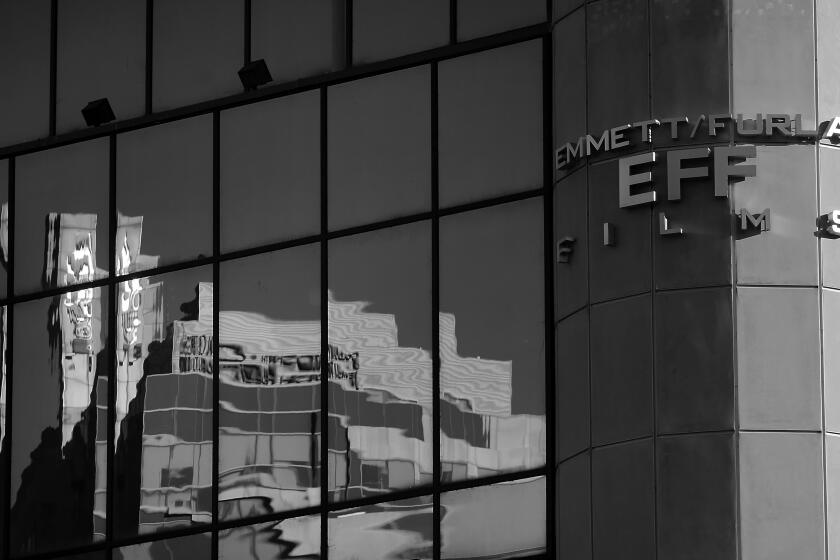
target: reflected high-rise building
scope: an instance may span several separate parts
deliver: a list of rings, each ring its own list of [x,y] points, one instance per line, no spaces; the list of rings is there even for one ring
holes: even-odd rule
[[[105,538],[106,496],[107,432],[104,424],[96,421],[107,418],[107,374],[97,371],[97,357],[102,350],[105,337],[102,328],[102,302],[99,288],[86,288],[68,292],[55,298],[50,310],[50,347],[60,356],[61,380],[61,445],[63,449],[72,439],[76,426],[82,424],[86,412],[95,407],[95,414],[90,420],[96,423],[94,449],[96,470],[93,518],[95,538]],[[47,226],[44,277],[45,285],[68,286],[91,281],[106,274],[96,263],[96,231],[97,215],[90,214],[50,213],[47,217]]]

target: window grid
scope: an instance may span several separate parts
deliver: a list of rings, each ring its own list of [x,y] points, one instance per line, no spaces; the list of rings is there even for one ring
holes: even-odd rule
[[[327,304],[328,268],[328,245],[330,240],[401,225],[430,220],[432,225],[432,324],[433,394],[440,395],[439,310],[439,217],[528,199],[543,198],[545,248],[546,354],[545,364],[546,398],[546,465],[540,468],[448,483],[441,483],[440,444],[440,405],[438,397],[433,400],[433,429],[434,475],[432,484],[384,494],[338,502],[328,501],[328,376],[321,375],[322,440],[320,473],[322,501],[319,506],[267,514],[228,521],[218,521],[219,379],[218,344],[214,344],[213,403],[213,523],[120,539],[113,539],[113,471],[116,386],[116,371],[112,362],[108,391],[107,539],[102,542],[52,552],[18,556],[24,558],[58,558],[68,554],[101,551],[111,556],[114,550],[123,546],[199,534],[211,534],[212,559],[218,558],[218,535],[220,530],[316,514],[321,516],[321,558],[328,558],[328,517],[331,512],[433,494],[434,558],[441,558],[441,493],[544,475],[547,483],[546,512],[547,558],[553,555],[554,481],[553,317],[552,246],[552,187],[553,183],[551,129],[551,37],[542,26],[535,26],[522,35],[521,31],[504,33],[490,41],[479,39],[454,48],[437,49],[420,58],[408,57],[407,64],[373,64],[371,72],[353,73],[339,72],[322,80],[321,93],[321,228],[320,234],[224,253],[220,252],[219,120],[221,109],[298,92],[300,88],[277,88],[266,94],[223,101],[210,111],[213,115],[213,256],[175,263],[116,277],[114,244],[117,220],[116,191],[116,147],[117,133],[156,124],[148,121],[113,127],[108,133],[110,150],[109,172],[110,190],[108,257],[110,276],[100,280],[19,295],[14,293],[14,251],[9,258],[8,297],[0,303],[7,306],[7,320],[13,325],[15,304],[93,287],[103,288],[109,295],[108,314],[111,322],[116,314],[116,289],[122,281],[212,265],[214,286],[214,342],[219,340],[219,267],[221,262],[318,242],[321,250],[321,287],[322,357],[328,353]],[[438,206],[438,89],[437,76],[438,62],[448,58],[531,39],[542,38],[543,48],[544,186],[540,188],[443,209]],[[432,211],[329,232],[327,226],[327,92],[328,85],[423,64],[431,64],[432,141]],[[102,136],[102,131],[92,134],[70,135],[52,143],[27,144],[0,154],[9,156],[9,247],[14,247],[15,156],[66,143]],[[14,329],[9,328],[7,342],[7,405],[6,446],[12,447],[13,341]],[[169,121],[207,113],[208,109],[203,107],[172,112]],[[116,323],[108,331],[106,350],[114,362],[116,343]],[[9,512],[11,503],[11,470],[7,467],[5,512]],[[147,52],[147,93],[151,90],[151,52]],[[352,29],[352,0],[347,0],[347,29]],[[6,557],[10,557],[9,518],[6,519]],[[348,60],[352,60],[352,34],[347,31]],[[153,0],[147,3],[147,20],[152,20]],[[53,68],[51,88],[55,87],[55,73]],[[51,129],[54,130],[54,116],[51,111]],[[456,0],[451,0],[454,13]],[[52,16],[55,20],[55,0]]]

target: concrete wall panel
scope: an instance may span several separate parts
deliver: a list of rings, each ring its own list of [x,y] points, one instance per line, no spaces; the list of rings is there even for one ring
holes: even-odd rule
[[[655,328],[657,433],[671,433],[733,429],[735,392],[734,383],[731,291],[727,288],[658,293],[655,298]]]
[[[814,0],[732,0],[733,109],[735,113],[751,114],[786,113],[803,115],[803,126],[813,127],[815,121]]]
[[[784,560],[797,559],[820,560],[825,558],[825,539],[824,530],[822,435],[813,433],[741,433],[740,438],[740,463],[741,559],[746,560]]]
[[[647,0],[603,0],[587,6],[588,49],[587,53],[588,75],[588,120],[590,133],[624,124],[647,119],[650,114],[650,106],[648,76],[648,47],[649,29],[647,13]]]
[[[558,428],[556,432],[556,452],[558,462],[590,447],[590,387],[589,364],[589,311],[585,309],[559,322],[556,328],[556,392],[556,420]]]
[[[589,167],[589,230],[590,292],[593,303],[615,298],[649,291],[651,284],[651,210],[647,205],[620,209],[618,197],[618,166],[616,160]],[[614,246],[604,246],[603,223],[610,223],[615,230]]]
[[[587,212],[587,171],[585,167],[556,184],[554,194],[554,241],[555,281],[555,317],[559,319],[579,309],[588,302],[588,254],[589,250]],[[558,242],[570,236],[574,241],[564,241],[562,249],[570,248],[572,253],[564,256],[569,262],[558,262]]]
[[[771,230],[758,233],[754,231],[736,234],[737,279],[739,283],[754,284],[773,284],[816,285],[818,281],[818,242],[814,235],[817,207],[815,150],[813,146],[758,146],[757,151],[757,176],[735,183],[733,187],[735,212],[743,208],[754,215],[769,207]]]
[[[591,310],[591,322],[592,438],[595,446],[651,435],[653,428],[652,348],[651,300],[649,294],[594,306]]]
[[[556,472],[557,476],[556,493],[557,549],[559,558],[573,560],[587,560],[592,558],[591,495],[590,456],[587,452],[558,465]]]
[[[701,560],[737,558],[736,519],[736,469],[734,436],[730,434],[705,434],[659,438],[657,444],[657,509],[658,557],[670,560]]]
[[[594,548],[593,558],[597,560],[634,559],[646,559],[655,558],[654,487],[654,452],[652,440],[643,440],[594,450],[592,456],[592,504]]]
[[[741,428],[755,430],[819,430],[821,426],[821,400],[819,314],[817,290],[808,288],[751,288],[739,287],[737,293],[738,402]]]

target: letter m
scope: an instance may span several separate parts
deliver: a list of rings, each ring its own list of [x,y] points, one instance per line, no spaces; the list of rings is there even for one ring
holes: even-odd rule
[[[746,209],[742,208],[740,211],[740,230],[745,231],[751,227],[760,229],[762,231],[770,231],[770,218],[769,214],[770,210],[769,208],[763,210],[763,212],[757,215],[750,214]]]

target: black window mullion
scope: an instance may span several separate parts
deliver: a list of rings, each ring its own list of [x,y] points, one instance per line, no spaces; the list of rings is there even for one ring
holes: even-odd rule
[[[212,560],[216,560],[218,556],[219,488],[219,383],[219,294],[220,262],[215,258],[213,264],[213,354],[212,383],[213,391],[212,402],[213,406],[212,421],[212,482],[211,501],[212,515],[211,556]],[[213,242],[213,256],[218,257],[220,253],[220,115],[218,110],[213,113],[213,221],[214,225]]]
[[[555,355],[554,338],[555,322],[554,311],[553,192],[554,171],[553,166],[553,56],[552,35],[546,35],[542,41],[542,52],[543,140],[544,196],[543,200],[544,220],[544,240],[543,244],[544,264],[545,351],[545,378],[546,444],[546,549],[549,558],[555,558],[556,537],[554,533],[556,505],[556,451],[555,447],[556,413],[556,382],[554,373]]]
[[[441,482],[440,445],[440,345],[439,322],[440,300],[439,277],[439,167],[438,120],[438,63],[434,62],[431,66],[431,168],[432,224],[432,346],[433,371],[432,386],[433,419],[432,426],[433,468],[433,559],[439,560],[441,551],[441,514],[440,491]]]
[[[117,357],[117,314],[116,251],[117,209],[116,192],[117,138],[113,133],[109,139],[109,210],[108,225],[109,237],[107,245],[109,247],[108,268],[111,282],[102,289],[108,293],[108,328],[106,350],[109,354],[107,363],[111,365],[111,370],[108,374],[107,411],[107,453],[106,519],[106,542],[111,543],[115,540],[114,525],[114,474],[116,450],[116,431],[115,427],[116,417],[116,400],[119,363]],[[109,545],[108,551],[110,556],[111,549]]]
[[[5,382],[6,400],[6,419],[2,445],[5,476],[3,481],[5,492],[5,498],[2,503],[5,542],[3,544],[5,558],[10,558],[11,544],[11,472],[13,408],[13,381],[12,377],[13,355],[13,329],[14,307],[10,302],[6,308],[6,319],[7,323],[5,344],[6,348],[5,362],[6,372]],[[11,297],[14,293],[14,254],[15,162],[15,158],[9,158],[8,163],[8,204],[7,287],[7,296]]]
[[[330,369],[329,350],[328,297],[328,240],[327,236],[328,224],[328,207],[327,203],[328,187],[328,89],[324,86],[321,90],[320,107],[320,164],[321,182],[320,219],[321,231],[320,254],[320,277],[321,281],[320,292],[321,342],[320,378],[321,438],[320,461],[321,506],[321,558],[327,560],[329,556],[328,539],[329,468],[329,373]],[[349,13],[351,0],[347,0]]]

